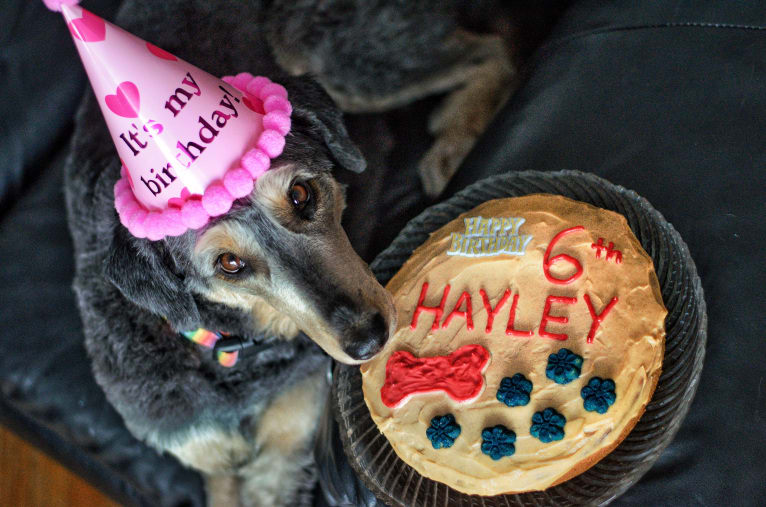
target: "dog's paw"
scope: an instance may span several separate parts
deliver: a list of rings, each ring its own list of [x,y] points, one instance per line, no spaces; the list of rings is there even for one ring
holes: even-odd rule
[[[430,197],[434,198],[441,194],[454,174],[474,145],[477,138],[469,134],[461,135],[440,136],[420,161],[418,169],[425,193]]]
[[[436,137],[436,141],[420,162],[419,171],[426,195],[436,197],[441,193],[473,147],[479,137],[485,130],[496,113],[506,101],[516,86],[515,81],[516,71],[506,57],[499,39],[492,37],[481,38],[486,53],[485,59],[475,66],[469,74],[464,84],[451,92],[429,118],[429,131]]]

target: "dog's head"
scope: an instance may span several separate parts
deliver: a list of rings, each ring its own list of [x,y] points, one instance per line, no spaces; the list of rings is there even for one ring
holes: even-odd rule
[[[352,248],[341,226],[341,217],[345,204],[344,189],[333,176],[333,170],[341,168],[358,172],[364,170],[365,160],[348,137],[339,112],[325,93],[310,80],[289,79],[285,82],[294,108],[292,127],[283,154],[273,162],[272,168],[259,178],[251,195],[236,202],[231,211],[199,230],[158,242],[134,239],[118,224],[115,228],[112,252],[105,266],[106,275],[128,299],[145,309],[164,317],[179,331],[203,326],[200,307],[208,302],[221,303],[250,314],[263,327],[277,328],[283,335],[291,335],[292,322],[338,361],[351,364],[369,359],[381,349],[396,323],[392,299]]]

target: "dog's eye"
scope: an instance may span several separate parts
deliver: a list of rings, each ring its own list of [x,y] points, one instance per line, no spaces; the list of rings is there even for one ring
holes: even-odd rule
[[[310,187],[306,184],[299,182],[295,182],[288,191],[288,197],[295,208],[299,211],[303,210],[310,201],[312,196]]]
[[[228,274],[235,274],[241,271],[245,267],[245,263],[237,256],[231,252],[227,252],[219,256],[217,260],[217,266],[223,271]]]

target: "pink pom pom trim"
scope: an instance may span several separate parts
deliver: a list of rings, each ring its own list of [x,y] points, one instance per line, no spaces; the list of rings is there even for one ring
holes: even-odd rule
[[[253,178],[247,170],[241,168],[237,168],[227,172],[223,180],[224,187],[235,199],[244,197],[248,195],[252,192],[254,185]]]
[[[183,223],[181,210],[176,208],[168,208],[162,212],[165,219],[166,232],[168,236],[176,236],[184,233],[187,229],[186,225]]]
[[[156,241],[165,237],[166,226],[166,222],[162,213],[154,212],[149,212],[144,222],[145,231],[148,239],[152,241]]]
[[[268,129],[263,131],[257,143],[257,147],[262,150],[272,159],[277,157],[282,153],[285,143],[285,136],[274,130]]]
[[[263,87],[272,82],[269,79],[261,76],[256,76],[247,86],[247,91],[250,95],[260,97],[260,92]]]
[[[228,212],[232,204],[235,199],[220,182],[215,182],[208,186],[203,195],[201,201],[203,207],[210,217],[218,216]]]
[[[200,200],[195,199],[193,200],[187,200],[184,204],[181,211],[182,219],[183,224],[189,229],[196,229],[205,225],[208,221],[210,217],[204,209]]]
[[[261,150],[256,148],[254,148],[246,153],[241,160],[243,166],[251,175],[255,180],[269,169],[271,160],[268,155]]]
[[[269,169],[272,159],[278,157],[284,149],[285,137],[290,132],[292,107],[287,98],[287,91],[283,86],[272,82],[267,78],[243,72],[234,76],[223,76],[222,81],[235,87],[248,96],[262,99],[266,114],[263,118],[263,129],[256,143],[256,147],[247,151],[240,159],[240,167],[235,167],[227,171],[221,180],[209,184],[202,196],[188,196],[180,209],[172,206],[160,211],[147,211],[136,199],[130,187],[127,172],[122,168],[121,177],[114,186],[115,208],[123,225],[136,237],[157,241],[169,236],[178,236],[190,229],[197,229],[207,224],[211,217],[222,215],[230,210],[235,200],[249,195],[254,187],[254,181]],[[43,0],[50,10],[60,10],[60,5],[76,5],[79,0]]]
[[[291,125],[291,120],[288,115],[280,111],[274,111],[266,114],[263,119],[263,125],[265,129],[271,129],[277,131],[284,136],[290,131]]]
[[[61,12],[61,6],[64,5],[70,6],[79,4],[79,0],[43,0],[43,2],[46,6],[49,9],[56,12]]]
[[[277,95],[273,95],[263,99],[264,110],[268,113],[275,111],[280,111],[284,112],[288,116],[292,114],[292,109],[291,105],[287,99]]]
[[[146,237],[146,233],[145,222],[149,214],[145,209],[138,208],[131,213],[127,221],[127,227],[134,236],[141,238]]]

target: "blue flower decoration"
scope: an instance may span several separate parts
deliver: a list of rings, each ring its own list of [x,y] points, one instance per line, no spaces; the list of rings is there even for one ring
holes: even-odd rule
[[[529,432],[544,443],[548,443],[552,441],[564,439],[564,427],[566,423],[566,418],[561,414],[552,408],[547,408],[540,412],[536,412],[532,418],[532,424]]]
[[[561,348],[557,353],[549,355],[548,362],[546,368],[546,376],[550,379],[559,384],[566,384],[579,377],[583,361],[582,357],[565,348]]]
[[[453,414],[447,414],[442,416],[436,416],[432,418],[430,426],[426,429],[426,434],[431,442],[434,449],[447,448],[451,447],[454,443],[455,439],[461,434],[461,427],[456,422]]]
[[[594,411],[600,414],[606,413],[609,408],[616,400],[615,385],[614,381],[610,379],[603,379],[599,377],[593,377],[581,391],[581,396],[584,401],[584,408],[588,411]]]
[[[514,454],[515,450],[514,443],[516,439],[516,433],[502,425],[497,425],[490,428],[485,428],[482,432],[482,442],[481,449],[483,453],[488,455],[494,460],[498,460],[505,456],[510,456]]]
[[[510,407],[517,406],[523,406],[528,404],[530,400],[530,394],[533,386],[532,382],[525,378],[520,372],[511,377],[507,377],[503,378],[498,389],[496,397],[501,402]]]

